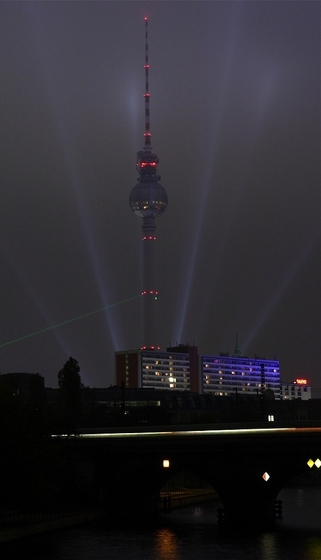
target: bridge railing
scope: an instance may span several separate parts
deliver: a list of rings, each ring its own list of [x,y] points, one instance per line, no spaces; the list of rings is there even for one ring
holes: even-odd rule
[[[218,495],[216,491],[212,488],[208,488],[192,489],[187,488],[183,489],[171,491],[161,491],[159,497],[159,511],[165,512],[169,512],[171,509],[175,509],[202,502],[218,499]]]

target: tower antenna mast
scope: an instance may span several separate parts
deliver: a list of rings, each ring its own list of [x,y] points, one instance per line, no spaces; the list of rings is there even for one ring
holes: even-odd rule
[[[145,63],[144,67],[145,71],[145,92],[144,96],[145,100],[145,122],[144,145],[144,152],[151,152],[152,148],[151,143],[150,120],[150,112],[149,103],[150,99],[149,86],[149,68],[148,45],[148,19],[149,18],[145,17]]]

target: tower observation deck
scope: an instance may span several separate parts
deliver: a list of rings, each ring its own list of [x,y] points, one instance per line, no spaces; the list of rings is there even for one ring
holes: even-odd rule
[[[159,160],[158,155],[152,152],[150,125],[150,112],[149,103],[150,99],[149,86],[148,32],[148,19],[145,17],[145,87],[144,99],[145,103],[145,121],[144,144],[143,149],[137,153],[136,169],[139,174],[137,185],[130,191],[129,204],[135,215],[142,219],[143,263],[143,286],[142,290],[143,300],[143,337],[142,348],[155,349],[159,348],[156,332],[156,306],[158,298],[158,291],[155,284],[154,271],[154,257],[156,238],[156,230],[155,219],[165,212],[168,202],[166,190],[159,184],[160,177],[157,171]]]

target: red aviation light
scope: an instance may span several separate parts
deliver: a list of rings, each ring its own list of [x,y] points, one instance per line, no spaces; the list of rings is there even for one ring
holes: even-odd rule
[[[155,167],[157,166],[156,162],[143,161],[141,162],[140,163],[140,168],[151,167]],[[151,135],[147,135],[145,136],[149,136]]]
[[[149,294],[153,295],[158,296],[158,291],[154,290],[144,290],[143,292],[142,290],[142,295],[145,295]]]

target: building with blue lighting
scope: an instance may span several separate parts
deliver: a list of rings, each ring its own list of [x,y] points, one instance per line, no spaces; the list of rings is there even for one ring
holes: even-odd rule
[[[263,396],[280,400],[280,368],[278,360],[269,360],[257,357],[251,358],[236,355],[230,356],[226,353],[218,355],[199,355],[197,346],[180,345],[168,348],[166,352],[141,350],[133,350],[116,352],[115,359],[116,383],[131,388],[150,388],[177,391],[186,391],[217,396],[229,396],[237,394]]]
[[[275,360],[268,360],[257,357],[253,358],[238,356],[233,356],[221,355],[217,356],[207,355],[200,355],[200,362],[201,380],[202,386],[200,392],[204,394],[209,393],[218,396],[228,396],[237,393],[247,395],[265,395],[276,399],[280,399],[280,371],[279,362]]]

